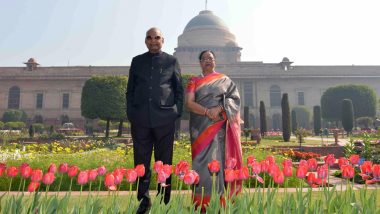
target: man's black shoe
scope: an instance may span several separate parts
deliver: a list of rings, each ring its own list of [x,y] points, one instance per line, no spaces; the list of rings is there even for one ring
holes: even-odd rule
[[[151,206],[151,202],[149,198],[143,198],[141,201],[136,213],[139,214],[144,214],[149,210]]]

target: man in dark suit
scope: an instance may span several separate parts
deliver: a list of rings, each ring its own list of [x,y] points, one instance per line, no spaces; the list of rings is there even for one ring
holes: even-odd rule
[[[151,204],[149,194],[149,186],[151,174],[150,165],[153,148],[155,161],[159,160],[166,164],[172,164],[174,136],[175,128],[175,121],[181,116],[183,103],[183,91],[181,73],[177,59],[173,56],[161,51],[162,46],[164,39],[160,30],[156,28],[151,28],[146,33],[145,43],[149,51],[133,58],[129,73],[129,77],[126,95],[127,103],[127,116],[131,124],[131,132],[133,141],[134,155],[134,161],[135,165],[144,164],[146,172],[140,181],[137,197],[140,203],[137,213],[145,213],[149,208]],[[167,186],[165,191],[164,202],[169,203],[171,187]],[[166,180],[166,184],[171,184],[171,176]]]

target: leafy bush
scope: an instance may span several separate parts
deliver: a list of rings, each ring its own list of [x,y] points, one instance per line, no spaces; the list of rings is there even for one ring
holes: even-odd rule
[[[25,122],[27,118],[27,117],[26,113],[22,110],[13,109],[9,109],[3,113],[3,116],[2,121],[6,123],[7,122],[16,122],[20,121]]]

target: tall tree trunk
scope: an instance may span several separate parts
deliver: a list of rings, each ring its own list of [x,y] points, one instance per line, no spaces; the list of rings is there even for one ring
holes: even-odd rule
[[[117,137],[122,137],[123,125],[124,120],[122,119],[120,119],[119,124],[118,130]]]
[[[108,138],[109,136],[110,121],[110,119],[107,118],[106,130],[105,137]]]

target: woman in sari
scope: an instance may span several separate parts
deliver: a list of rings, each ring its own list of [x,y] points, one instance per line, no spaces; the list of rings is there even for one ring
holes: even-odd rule
[[[199,173],[200,181],[195,187],[194,200],[198,206],[202,204],[202,207],[210,201],[212,190],[212,176],[207,166],[210,161],[215,160],[220,161],[220,171],[217,173],[215,191],[223,198],[225,186],[224,173],[224,169],[226,165],[225,161],[234,158],[236,161],[235,169],[240,169],[242,165],[242,155],[240,141],[240,96],[237,87],[231,79],[225,75],[215,71],[215,54],[211,51],[207,50],[202,52],[199,57],[202,74],[196,77],[192,77],[189,81],[186,92],[186,105],[190,112],[190,135],[192,147],[192,163],[193,169]],[[241,182],[233,182],[231,188],[231,195],[238,193],[241,189]],[[204,188],[204,193],[202,199],[202,188]]]

